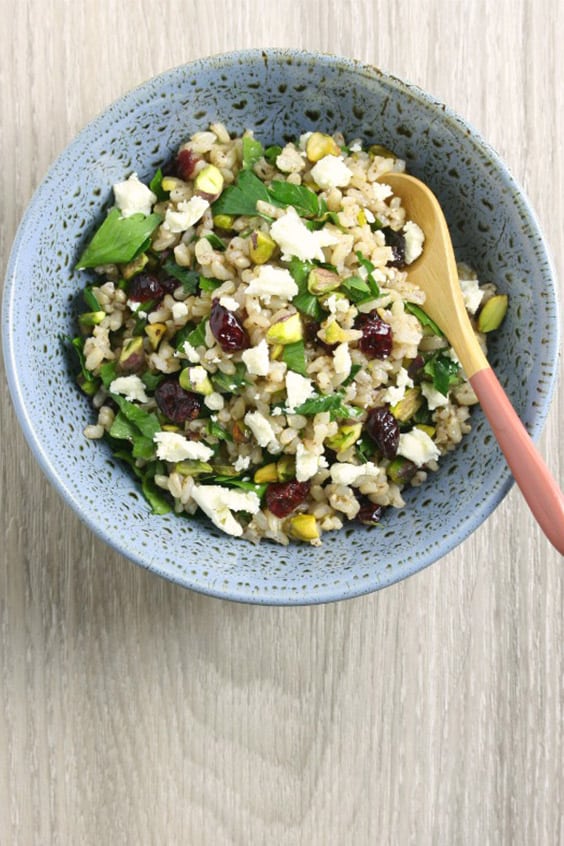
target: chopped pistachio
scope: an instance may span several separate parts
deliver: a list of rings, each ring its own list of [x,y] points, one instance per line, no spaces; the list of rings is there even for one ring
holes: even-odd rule
[[[326,343],[331,345],[340,343],[351,340],[356,340],[358,336],[358,333],[354,334],[356,330],[347,330],[343,329],[333,315],[326,320],[317,334],[320,339]]]
[[[278,476],[276,463],[271,463],[256,470],[253,477],[253,481],[258,484],[271,483],[279,481]]]
[[[143,340],[143,336],[134,336],[126,341],[121,351],[119,358],[119,365],[121,369],[130,371],[138,369],[143,365],[144,361]]]
[[[284,348],[283,344],[276,344],[271,347],[270,352],[270,360],[278,360],[282,356]]]
[[[340,452],[345,450],[352,446],[359,438],[362,432],[362,423],[355,423],[341,425],[336,434],[326,439],[325,443],[328,447],[336,452]]]
[[[250,234],[250,242],[249,255],[252,261],[256,264],[264,264],[271,258],[276,248],[276,242],[266,233],[260,230],[256,230]]]
[[[207,375],[200,379],[195,379],[192,371],[198,370],[199,371],[204,368],[198,367],[196,368],[186,367],[180,372],[179,379],[179,385],[185,390],[191,391],[198,394],[206,396],[212,394],[214,389],[212,383]]]
[[[270,326],[266,333],[266,340],[272,344],[280,344],[284,345],[297,342],[303,338],[303,327],[300,315],[298,313],[294,313],[277,321]]]
[[[101,310],[99,311],[91,312],[87,312],[80,314],[79,319],[79,323],[81,327],[88,327],[100,324],[107,314]]]
[[[307,287],[310,294],[318,295],[328,293],[338,288],[341,283],[339,275],[333,271],[326,268],[319,267],[315,267],[309,272],[307,283]]]
[[[414,428],[418,429],[424,432],[432,438],[435,435],[436,429],[434,426],[423,424],[417,424]]]
[[[142,271],[148,263],[149,259],[146,253],[143,253],[127,264],[121,266],[121,274],[124,279],[127,280],[131,279]]]
[[[194,181],[194,187],[196,194],[211,202],[215,201],[219,196],[223,190],[224,178],[220,170],[215,165],[209,164],[199,171]]]
[[[357,214],[357,222],[359,226],[364,226],[367,222],[366,215],[364,211],[365,210],[361,208]]]
[[[341,150],[334,139],[329,135],[318,132],[313,132],[309,137],[306,143],[306,153],[307,157],[310,162],[317,162],[328,155],[341,156]]]
[[[235,469],[232,465],[214,464],[212,469],[215,474],[223,476],[235,477],[239,475],[239,471]]]
[[[175,464],[175,472],[176,472],[183,476],[194,476],[199,474],[212,472],[213,469],[211,465],[205,462],[197,460],[185,460]]]
[[[369,153],[374,156],[385,158],[395,159],[397,158],[396,154],[392,152],[389,148],[379,144],[374,144],[369,149]]]
[[[276,464],[277,477],[277,481],[284,482],[294,479],[296,474],[295,461],[294,457],[289,455],[285,455],[278,460]]]
[[[387,474],[391,481],[397,484],[404,484],[412,479],[417,470],[416,465],[408,459],[401,456],[396,456],[390,463],[386,469]]]
[[[507,312],[508,306],[508,295],[500,294],[492,297],[487,301],[481,310],[478,319],[478,330],[485,333],[496,330],[501,324]]]
[[[170,176],[166,176],[162,178],[161,184],[162,190],[166,192],[170,192],[175,189],[184,186],[185,184],[182,180],[176,177]]]
[[[316,520],[314,516],[310,514],[298,514],[290,519],[290,531],[293,536],[299,540],[310,541],[318,539],[320,535]]]
[[[166,324],[162,323],[154,323],[145,325],[144,330],[149,339],[153,352],[157,349],[167,329]]]
[[[419,387],[414,387],[406,390],[402,399],[389,409],[398,422],[406,422],[421,408],[423,401]]]
[[[234,216],[225,214],[220,214],[213,216],[213,222],[216,227],[223,230],[230,230],[232,227],[235,219]]]

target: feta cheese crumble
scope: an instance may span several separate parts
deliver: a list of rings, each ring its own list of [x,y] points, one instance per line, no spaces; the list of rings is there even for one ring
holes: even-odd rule
[[[191,494],[193,499],[202,510],[212,521],[217,528],[230,535],[240,537],[243,533],[243,529],[240,523],[234,518],[232,511],[244,511],[251,514],[256,514],[260,508],[260,500],[255,492],[238,491],[217,485],[200,485],[194,484]]]
[[[413,462],[418,468],[433,460],[437,460],[440,456],[440,451],[432,439],[427,433],[420,429],[415,428],[409,432],[401,433],[399,437],[399,442],[397,453]]]
[[[116,205],[119,209],[123,218],[129,217],[135,214],[141,214],[148,216],[151,212],[152,206],[157,200],[156,195],[143,183],[138,178],[137,173],[132,173],[128,179],[114,184],[113,188]]]
[[[380,477],[382,470],[371,461],[361,465],[355,465],[351,463],[341,462],[332,465],[330,469],[330,473],[333,483],[351,486],[357,486],[360,481],[367,477]]]
[[[465,306],[471,314],[475,314],[479,307],[485,293],[480,289],[478,279],[459,279]]]
[[[405,240],[405,261],[408,265],[412,263],[423,253],[424,233],[421,229],[414,221],[407,221],[404,225],[402,229]]]
[[[252,347],[243,351],[241,357],[250,375],[265,376],[268,374],[270,365],[268,344],[263,338],[256,347]]]
[[[347,187],[351,180],[353,174],[341,157],[331,155],[327,155],[320,159],[311,170],[311,176],[319,187],[323,190],[331,190],[332,188]]]
[[[422,381],[421,384],[421,391],[427,402],[429,410],[433,411],[437,408],[443,406],[448,405],[449,401],[448,395],[446,396],[436,389],[430,382]]]
[[[188,360],[192,363],[200,363],[200,356],[197,350],[187,341],[183,345],[183,350]]]
[[[282,252],[282,261],[289,261],[294,256],[304,261],[316,259],[320,261],[326,260],[322,248],[337,244],[339,239],[326,228],[316,231],[309,230],[293,207],[289,206],[284,214],[273,223],[270,230],[270,235],[280,248]],[[298,293],[296,285],[296,294]]]
[[[350,373],[352,365],[352,361],[349,350],[348,343],[343,342],[337,346],[333,353],[333,362],[336,374],[342,379],[347,378]]]
[[[213,454],[213,450],[201,442],[189,440],[181,434],[173,432],[161,431],[154,434],[153,440],[157,445],[157,457],[162,460],[174,463],[185,460],[196,460],[207,461]]]
[[[174,234],[186,231],[193,225],[200,220],[209,206],[209,202],[198,196],[194,196],[188,201],[182,201],[178,203],[177,210],[167,209],[165,215],[165,219],[162,225],[164,229]]]
[[[240,307],[238,302],[232,297],[225,295],[220,297],[219,301],[220,305],[230,311],[237,311]]]
[[[401,401],[405,395],[406,388],[414,385],[413,380],[409,377],[407,369],[401,367],[396,377],[396,385],[388,387],[382,398],[384,402],[394,405]]]
[[[314,394],[314,387],[310,379],[292,371],[286,372],[285,382],[287,395],[286,412],[291,413]]]
[[[145,391],[145,386],[141,379],[136,375],[118,377],[112,381],[109,387],[110,392],[123,396],[127,400],[142,403],[148,402],[148,397]]]
[[[299,290],[296,283],[287,269],[283,268],[277,268],[267,264],[260,266],[257,276],[250,281],[245,294],[256,296],[263,300],[268,305],[272,296],[276,296],[285,299],[290,300],[298,294]]]
[[[322,447],[318,450],[310,450],[300,441],[296,448],[296,478],[298,482],[304,482],[310,479],[322,468],[326,468],[328,464],[327,460],[322,452]]]
[[[273,429],[269,421],[258,411],[254,411],[245,413],[244,420],[245,424],[250,428],[259,446],[273,448],[276,450],[279,446]]]

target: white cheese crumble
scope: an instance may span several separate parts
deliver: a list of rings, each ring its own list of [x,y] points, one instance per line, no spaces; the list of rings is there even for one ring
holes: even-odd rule
[[[183,201],[178,204],[177,210],[167,209],[164,221],[162,227],[172,233],[178,233],[183,232],[199,221],[209,206],[209,202],[198,196],[194,196],[188,201]]]
[[[481,303],[484,293],[479,287],[479,283],[477,279],[460,279],[460,284],[466,309],[472,314],[475,314]]]
[[[230,535],[239,536],[243,535],[243,529],[239,522],[233,517],[232,511],[244,511],[255,515],[260,507],[260,500],[256,493],[252,492],[237,491],[217,485],[194,485],[191,493],[192,497],[197,504],[219,529]]]
[[[188,315],[188,309],[185,303],[181,301],[178,301],[173,304],[171,311],[174,320],[179,320]]]
[[[225,295],[220,297],[219,302],[221,306],[230,311],[237,311],[240,307],[238,302],[232,297]]]
[[[407,221],[404,225],[402,230],[405,240],[405,261],[408,265],[412,263],[423,253],[424,233],[421,229],[414,221]]]
[[[208,374],[204,367],[200,366],[197,366],[189,368],[189,375],[190,383],[193,387],[193,389],[197,391],[199,386],[203,383],[208,379]]]
[[[287,396],[286,411],[290,413],[294,412],[296,408],[308,399],[314,394],[314,388],[311,379],[289,370],[286,374],[285,381]]]
[[[289,261],[293,255],[303,261],[316,259],[323,262],[325,258],[322,250],[323,246],[330,246],[338,243],[338,238],[325,228],[317,231],[310,231],[303,222],[294,208],[290,205],[284,214],[273,223],[270,230],[271,236],[281,249],[283,261]]]
[[[251,461],[250,456],[239,456],[236,460],[233,466],[237,472],[242,472],[248,469],[250,465]]]
[[[369,208],[365,208],[364,211],[366,221],[370,224],[375,222],[376,219],[374,214],[373,213]]]
[[[350,301],[346,297],[340,296],[339,297],[335,294],[332,294],[326,299],[325,304],[331,314],[346,313],[350,308]]]
[[[218,392],[212,392],[204,397],[204,403],[206,407],[213,411],[217,411],[223,409],[225,404],[224,397]]]
[[[296,448],[296,478],[298,482],[304,482],[310,479],[322,468],[326,468],[328,464],[327,460],[323,454],[319,451],[307,449],[303,443],[299,442]]]
[[[427,433],[420,429],[415,428],[409,432],[400,434],[397,454],[402,456],[413,462],[417,467],[421,467],[427,463],[440,457],[440,451],[432,439]]]
[[[192,363],[200,363],[200,356],[197,350],[187,341],[183,345],[183,350],[188,360]]]
[[[270,365],[268,344],[263,338],[256,347],[252,347],[243,351],[241,357],[248,370],[249,374],[253,375],[264,376],[268,374]]]
[[[110,392],[124,396],[126,400],[144,403],[149,399],[145,391],[145,386],[141,379],[136,375],[118,377],[112,381],[109,387]]]
[[[245,413],[244,422],[250,428],[259,446],[266,447],[279,446],[275,434],[269,421],[258,411],[254,411]]]
[[[374,197],[378,202],[383,202],[393,194],[392,188],[388,184],[384,183],[374,182],[372,186],[372,189]]]
[[[327,155],[320,159],[311,170],[311,176],[319,187],[323,190],[330,190],[335,188],[348,186],[353,174],[341,157],[331,155]]]
[[[342,341],[336,348],[333,353],[333,361],[335,372],[341,379],[345,379],[350,373],[352,365],[352,361],[349,350],[348,343]]]
[[[297,285],[289,271],[283,268],[277,268],[271,265],[266,264],[260,266],[257,276],[250,281],[245,294],[260,297],[268,305],[271,297],[275,296],[285,299],[290,300],[297,295],[299,290]]]
[[[148,216],[151,212],[152,206],[157,200],[156,195],[143,183],[138,178],[137,173],[132,173],[128,179],[114,184],[113,187],[115,202],[120,211],[123,218],[129,217],[135,214],[141,214]]]
[[[213,454],[213,450],[201,442],[189,440],[182,435],[174,432],[161,431],[154,434],[153,440],[157,445],[157,458],[170,462],[177,462],[185,460],[198,460],[207,461]]]
[[[429,382],[423,381],[421,384],[421,391],[427,402],[429,410],[434,410],[439,407],[447,405],[449,401],[448,396],[446,396],[439,391]]]
[[[396,376],[396,385],[388,387],[382,398],[384,402],[394,405],[404,399],[406,388],[414,386],[413,380],[409,377],[408,372],[405,368],[401,367]]]
[[[371,461],[361,465],[356,465],[344,462],[337,462],[332,465],[330,469],[331,478],[333,483],[351,486],[357,486],[360,481],[366,477],[379,477],[381,474],[381,469]]]

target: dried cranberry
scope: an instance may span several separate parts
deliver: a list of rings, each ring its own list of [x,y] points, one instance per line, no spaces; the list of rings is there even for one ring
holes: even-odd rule
[[[392,348],[393,338],[391,326],[380,318],[375,310],[365,314],[360,314],[355,321],[355,327],[361,330],[363,334],[358,343],[359,349],[369,358],[378,358],[382,359],[386,358],[390,355]]]
[[[396,455],[399,443],[399,426],[396,419],[386,407],[378,407],[370,410],[366,421],[363,427],[367,433],[377,445],[385,458],[391,459]]]
[[[128,287],[128,296],[130,300],[137,302],[159,301],[163,297],[165,292],[162,285],[156,276],[146,273],[141,273],[129,280]]]
[[[336,344],[328,344],[320,339],[317,334],[321,328],[321,324],[316,321],[312,320],[305,322],[304,335],[306,342],[319,346],[325,351],[329,353],[333,351],[338,345]]]
[[[392,248],[393,259],[387,262],[387,266],[394,267],[400,269],[405,267],[405,254],[406,252],[405,237],[402,231],[393,230],[391,227],[383,227],[380,231],[384,234],[386,245]]]
[[[424,357],[418,354],[410,362],[407,369],[408,375],[411,379],[417,378],[420,374],[423,367],[425,363]]]
[[[189,420],[193,420],[199,416],[202,405],[202,396],[184,389],[180,385],[176,378],[163,380],[155,390],[155,399],[161,412],[174,423],[181,424]]]
[[[190,149],[184,149],[179,152],[175,162],[175,166],[176,172],[179,178],[185,181],[189,180],[193,176],[195,165],[199,161],[199,157]]]
[[[268,485],[265,496],[267,508],[277,517],[284,518],[306,499],[310,489],[310,483],[292,480],[288,482],[274,483]]]
[[[367,498],[362,498],[360,509],[356,516],[356,520],[367,525],[374,525],[380,521],[383,511],[383,506],[373,503]]]
[[[235,314],[220,304],[219,300],[214,300],[212,305],[209,324],[212,333],[218,342],[224,352],[232,352],[247,349],[250,345],[248,335]]]
[[[181,284],[179,280],[171,276],[162,276],[159,281],[165,293],[172,294]]]

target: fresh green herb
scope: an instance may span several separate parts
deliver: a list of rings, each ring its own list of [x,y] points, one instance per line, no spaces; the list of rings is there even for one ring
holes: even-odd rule
[[[141,375],[141,379],[148,391],[154,392],[158,386],[163,380],[165,378],[165,374],[161,373],[154,373],[148,369]]]
[[[239,488],[239,489],[256,493],[260,500],[266,492],[267,484],[258,484],[253,482],[224,475],[215,475],[205,480],[205,484],[218,484],[227,487]]]
[[[219,370],[210,376],[213,385],[216,390],[223,393],[234,393],[243,387],[248,384],[246,367],[242,361],[235,365],[235,373],[231,374],[226,374]]]
[[[429,316],[422,308],[412,302],[406,301],[404,305],[405,310],[418,318],[419,322],[424,326],[428,326],[434,334],[440,337],[444,337],[444,334],[440,328]]]
[[[161,168],[159,168],[151,180],[149,184],[150,189],[157,197],[157,201],[161,202],[168,199],[168,193],[162,187],[163,174]]]
[[[214,233],[208,233],[205,237],[214,249],[222,252],[226,250],[226,246],[222,240]]]
[[[109,389],[110,384],[117,378],[117,365],[115,361],[104,362],[100,367],[100,374],[103,384],[106,389]]]
[[[179,281],[182,285],[183,290],[185,294],[194,294],[197,290],[200,278],[199,273],[188,268],[179,266],[170,256],[163,264],[163,270],[170,276]]]
[[[233,440],[232,435],[225,429],[216,422],[208,418],[207,425],[207,429],[209,435],[216,438],[221,441],[225,441],[232,442]]]
[[[342,281],[340,288],[347,296],[350,301],[355,304],[364,302],[373,298],[370,287],[366,281],[357,276],[351,276]]]
[[[258,201],[270,202],[268,191],[263,182],[249,169],[242,169],[239,174],[234,184],[228,186],[212,206],[212,212],[214,216],[221,214],[232,215],[242,215],[253,216],[257,214],[256,206]]]
[[[362,414],[362,409],[346,406],[343,402],[343,394],[340,390],[334,393],[326,395],[317,395],[307,400],[295,409],[294,413],[306,416],[313,416],[318,413],[330,411],[331,420],[342,419],[348,419],[357,417]]]
[[[101,310],[101,307],[93,291],[93,286],[89,285],[84,288],[83,293],[83,298],[86,305],[91,312],[97,312]]]
[[[116,416],[109,431],[110,436],[118,440],[125,440],[130,442],[132,446],[132,454],[134,458],[141,458],[145,460],[150,460],[154,455],[154,445],[152,440],[141,433],[135,425],[120,411]]]
[[[292,304],[301,312],[311,317],[317,321],[321,321],[326,314],[316,296],[309,293],[307,286],[307,281],[309,274],[315,265],[310,262],[303,261],[293,256],[287,268],[298,286],[299,292],[292,300]]]
[[[244,136],[242,142],[243,164],[243,168],[247,169],[252,168],[265,152],[261,143],[250,136]]]
[[[270,164],[274,166],[276,164],[276,160],[282,151],[282,147],[278,145],[271,145],[264,150],[264,157],[268,162]]]
[[[293,371],[303,376],[306,376],[306,371],[305,348],[303,339],[298,341],[284,345],[282,355],[282,359],[286,364],[288,369]]]
[[[119,408],[125,418],[144,436],[152,441],[154,436],[161,428],[158,419],[154,413],[146,411],[118,394],[112,393],[112,398]]]
[[[93,396],[96,392],[99,385],[99,381],[85,365],[85,358],[83,350],[86,338],[79,336],[74,338],[64,335],[60,338],[64,344],[68,344],[75,352],[80,368],[79,384],[82,390],[89,396]]]
[[[355,442],[355,452],[357,456],[362,463],[368,463],[374,454],[375,448],[374,442],[367,436],[362,436]]]
[[[293,206],[301,217],[312,218],[317,218],[323,216],[327,211],[326,201],[306,186],[293,184],[282,180],[274,180],[268,188],[268,193],[270,198],[270,202],[280,207]]]
[[[199,284],[202,291],[207,292],[211,292],[215,290],[223,284],[223,281],[213,278],[208,278],[200,275],[200,280]]]
[[[205,342],[207,319],[200,322],[195,328],[192,324],[187,324],[178,331],[174,337],[173,342],[176,350],[182,350],[186,341],[193,347],[203,346]]]
[[[450,388],[459,382],[460,366],[448,356],[439,351],[431,356],[426,362],[423,368],[424,373],[430,377],[436,390],[446,396]]]
[[[378,285],[372,274],[375,269],[375,265],[369,260],[364,257],[361,251],[355,251],[360,265],[366,269],[367,273],[366,279],[373,297],[378,297],[380,294],[380,290]]]
[[[351,384],[354,380],[358,372],[362,369],[362,365],[358,364],[352,364],[350,372],[347,378],[341,383],[341,387],[346,387]]]
[[[145,476],[142,480],[141,486],[143,494],[150,505],[153,514],[158,515],[162,515],[170,512],[172,508],[164,493],[155,483],[152,479]]]
[[[106,264],[125,264],[131,261],[147,245],[149,237],[162,221],[162,215],[154,213],[147,216],[136,214],[126,218],[121,217],[120,209],[113,208],[95,233],[76,265],[76,269],[83,269]]]

